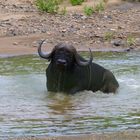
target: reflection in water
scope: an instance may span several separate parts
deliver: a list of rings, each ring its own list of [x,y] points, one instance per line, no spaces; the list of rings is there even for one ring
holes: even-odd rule
[[[70,95],[66,95],[62,93],[57,94],[49,92],[48,95],[49,100],[51,100],[51,102],[47,105],[50,110],[52,111],[51,113],[55,115],[56,114],[66,115],[68,111],[70,114],[70,109],[71,111],[73,107],[73,103],[72,103]]]
[[[69,95],[62,93],[57,93],[47,92],[46,87],[46,83],[45,70],[47,66],[46,62],[40,60],[35,56],[28,56],[16,57],[4,59],[0,59],[0,127],[0,139],[3,139],[7,137],[27,136],[52,135],[62,135],[73,134],[86,133],[119,131],[123,130],[132,129],[140,129],[140,84],[140,53],[136,53],[120,54],[113,53],[111,54],[94,54],[94,60],[105,67],[112,70],[115,74],[120,84],[118,94],[104,94],[100,92],[94,93],[90,91],[84,91],[74,95]]]

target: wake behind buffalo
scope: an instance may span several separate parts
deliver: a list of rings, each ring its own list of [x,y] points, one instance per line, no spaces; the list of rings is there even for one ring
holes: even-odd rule
[[[43,53],[41,49],[44,39],[40,44],[38,48],[38,54],[43,58],[51,62],[46,70],[47,83],[47,87],[48,91],[57,92],[63,92],[73,94],[80,91],[86,90],[90,90],[94,92],[98,91],[99,90],[105,93],[115,93],[119,86],[119,85],[115,77],[112,72],[97,64],[92,62],[93,58],[91,51],[90,52],[90,58],[89,60],[85,60],[82,56],[79,55],[75,48],[71,45],[61,43],[55,46],[51,52],[52,53]]]

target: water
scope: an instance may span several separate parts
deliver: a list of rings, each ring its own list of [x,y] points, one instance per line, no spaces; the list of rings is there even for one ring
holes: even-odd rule
[[[46,87],[46,83],[45,70],[47,66],[48,62],[39,58],[38,56],[25,56],[9,58],[1,58],[0,61],[0,140],[9,137],[38,136],[64,135],[93,133],[104,132],[113,132],[131,129],[140,129],[140,60],[140,52],[135,53],[98,53],[94,54],[94,61],[103,66],[113,71],[120,84],[118,94],[111,94],[107,95],[100,92],[93,93],[90,91],[84,91],[74,95],[68,95],[60,93],[53,93],[47,92]]]

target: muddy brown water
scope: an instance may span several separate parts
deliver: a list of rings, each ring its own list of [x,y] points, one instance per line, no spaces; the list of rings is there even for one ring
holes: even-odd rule
[[[45,70],[48,64],[45,60],[40,59],[38,56],[34,55],[13,57],[7,58],[0,58],[0,139],[29,136],[49,136],[72,135],[85,134],[103,132],[116,132],[124,130],[136,130],[140,129],[140,60],[140,52],[124,53],[100,53],[96,52],[94,55],[94,61],[99,64],[109,69],[114,73],[120,84],[120,87],[117,94],[104,94],[98,91],[99,92],[94,93],[90,91],[85,91],[78,93],[74,95],[69,95],[61,93],[55,93],[47,92],[46,83]],[[86,57],[86,54],[82,54],[82,55]]]

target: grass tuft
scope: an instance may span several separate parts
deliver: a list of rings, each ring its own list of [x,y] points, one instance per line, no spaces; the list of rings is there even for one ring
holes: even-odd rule
[[[90,16],[95,12],[95,9],[91,6],[86,6],[85,5],[84,10],[85,15]]]
[[[59,6],[59,1],[57,0],[36,0],[36,5],[39,10],[45,12],[52,13],[53,14],[58,12]]]
[[[115,33],[113,32],[105,32],[104,36],[104,40],[109,41],[111,41],[113,38]]]
[[[95,11],[98,12],[104,11],[105,7],[105,3],[103,1],[99,1],[101,2],[95,6]]]
[[[70,0],[70,2],[73,6],[77,5],[81,5],[84,1],[85,0]]]
[[[61,15],[66,15],[67,11],[66,7],[63,7],[60,12]]]
[[[126,40],[127,45],[130,46],[137,44],[136,43],[136,39],[134,37],[130,36],[128,36]]]
[[[100,3],[99,3],[93,7],[94,6],[85,6],[84,9],[84,13],[88,16],[90,16],[94,13],[98,13],[102,11],[104,11],[105,7],[105,2],[104,1],[100,1]]]

